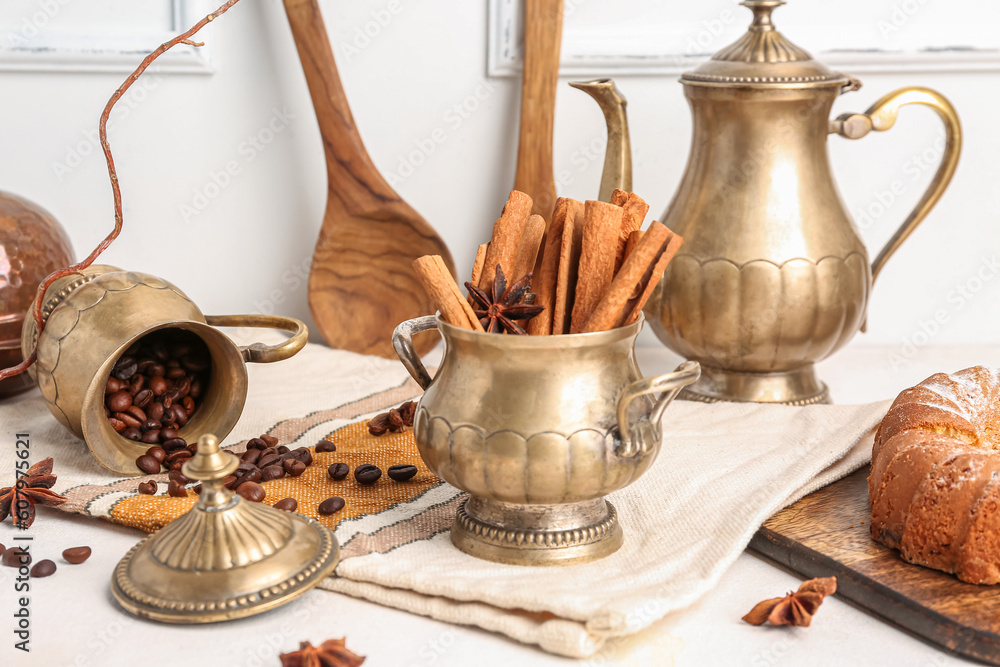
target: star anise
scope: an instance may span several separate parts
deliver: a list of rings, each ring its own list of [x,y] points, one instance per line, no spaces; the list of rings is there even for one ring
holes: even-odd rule
[[[0,521],[5,520],[10,513],[14,525],[23,528],[31,526],[35,517],[35,505],[38,503],[49,506],[59,505],[66,501],[66,498],[50,490],[58,478],[52,474],[53,459],[49,457],[30,467],[14,486],[0,489]]]
[[[496,265],[496,273],[491,294],[467,281],[465,285],[477,306],[474,311],[486,331],[490,333],[506,333],[523,335],[527,332],[513,320],[526,320],[536,316],[544,310],[544,306],[529,305],[522,302],[530,287],[530,282],[533,275],[531,271],[508,288],[506,278],[500,265]]]
[[[773,625],[809,626],[812,618],[826,596],[836,592],[837,582],[835,577],[812,579],[804,582],[795,593],[789,592],[785,597],[766,600],[757,604],[742,620],[758,626],[767,622]]]
[[[358,667],[365,661],[365,657],[356,655],[345,647],[345,638],[337,640],[333,639],[325,641],[318,647],[314,647],[308,642],[301,642],[299,651],[280,655],[282,667]]]

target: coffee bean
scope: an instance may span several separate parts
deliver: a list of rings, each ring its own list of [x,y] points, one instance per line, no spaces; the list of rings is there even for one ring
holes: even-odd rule
[[[281,463],[281,456],[275,452],[271,454],[265,455],[262,454],[257,463],[258,466],[262,468],[277,463]]]
[[[146,451],[146,455],[150,456],[156,460],[157,462],[161,463],[165,460],[167,453],[162,447],[158,446],[153,446]]]
[[[295,459],[291,459],[284,462],[283,467],[287,474],[292,477],[297,477],[305,472],[306,466],[302,461]]]
[[[163,429],[160,433],[162,441],[161,445],[168,452],[176,451],[187,447],[187,443],[184,439],[176,437],[167,438],[165,437],[169,429]]]
[[[122,383],[117,379],[113,377],[109,377],[106,383],[105,394],[113,394],[119,391],[122,387]]]
[[[154,395],[150,389],[146,388],[138,392],[133,399],[133,404],[141,408],[146,408],[152,402]]]
[[[152,481],[142,482],[137,486],[138,493],[146,495],[154,495],[157,491],[157,483]]]
[[[166,392],[169,385],[165,378],[161,376],[157,376],[150,379],[148,386],[155,396],[161,396]]]
[[[143,423],[129,413],[121,412],[117,412],[113,414],[115,418],[125,423],[127,427],[139,429]]]
[[[43,578],[54,574],[57,568],[53,561],[47,559],[40,561],[33,566],[30,571],[30,576],[33,578]]]
[[[354,471],[354,476],[357,482],[363,485],[372,485],[381,477],[382,473],[381,469],[372,464],[363,464],[363,465],[356,467]]]
[[[170,415],[180,428],[186,425],[188,421],[188,414],[181,404],[174,403],[170,409]]]
[[[132,397],[129,392],[120,390],[108,396],[106,402],[108,407],[114,412],[122,412],[132,405]]]
[[[260,451],[268,448],[269,446],[265,441],[260,438],[253,438],[247,441],[247,450],[252,449]]]
[[[135,402],[135,398],[139,392],[143,390],[145,386],[145,377],[140,375],[135,375],[129,388],[130,393],[133,397],[133,403]]]
[[[248,449],[241,457],[243,461],[253,464],[257,462],[260,457],[260,450],[256,449]]]
[[[161,462],[149,454],[145,454],[138,457],[135,461],[136,464],[141,471],[147,474],[155,474],[160,472],[161,468]]]
[[[345,479],[350,472],[350,467],[345,463],[339,462],[331,464],[328,468],[328,473],[332,480],[339,481]]]
[[[113,373],[114,377],[124,382],[129,380],[137,371],[137,364],[132,360],[130,364],[124,365],[117,365]]]
[[[31,557],[30,553],[18,547],[12,547],[5,550],[1,557],[3,565],[13,567],[27,566],[31,564]]]
[[[165,462],[171,463],[188,459],[192,457],[193,455],[191,451],[185,448],[173,451],[168,454],[165,459]]]
[[[188,493],[184,485],[180,483],[175,479],[170,479],[168,486],[168,495],[172,497],[176,497],[180,498],[188,496]]]
[[[326,440],[322,440],[316,444],[315,451],[318,453],[332,452],[337,450],[335,443]]]
[[[285,471],[283,467],[275,464],[276,465],[271,465],[261,469],[261,481],[269,481],[283,477],[285,475]]]
[[[87,560],[91,555],[92,551],[90,547],[86,546],[65,549],[62,553],[63,558],[68,562],[72,564],[80,564]]]
[[[261,451],[261,458],[268,456],[275,455],[280,455],[275,447],[269,446],[262,450]]]
[[[129,414],[136,419],[139,423],[139,427],[142,428],[144,423],[147,419],[147,415],[140,407],[136,405],[132,405],[125,411]]]
[[[141,438],[144,443],[150,444],[154,444],[160,441],[160,430],[149,430],[142,434]]]
[[[237,477],[233,475],[229,475],[222,480],[223,486],[228,489],[232,490],[236,487]]]
[[[253,481],[247,481],[240,484],[236,489],[236,493],[251,502],[261,502],[266,498],[266,493],[263,487],[259,484]]]
[[[240,484],[247,481],[254,482],[260,482],[262,479],[262,470],[258,468],[254,467],[254,469],[245,473],[243,476],[239,476]]]
[[[187,413],[189,418],[193,415],[197,408],[197,405],[194,400],[191,396],[184,396],[181,403]]]
[[[195,355],[187,355],[180,360],[185,369],[191,372],[199,372],[207,370],[209,367],[209,360],[203,356]]]
[[[110,416],[108,420],[114,431],[118,433],[122,433],[126,429],[126,425],[123,422]]]
[[[122,437],[134,441],[141,441],[142,435],[140,429],[132,427],[126,427],[121,433]]]
[[[285,454],[291,451],[289,447],[282,445],[276,448],[277,453],[280,454]]]
[[[297,509],[297,500],[294,498],[288,497],[277,502],[272,506],[276,509],[293,512]]]
[[[278,439],[276,437],[266,434],[262,434],[259,439],[264,442],[267,447],[276,447],[278,443]]]
[[[193,490],[195,494],[200,495],[203,489],[203,484],[199,483],[191,490]]]
[[[147,406],[147,416],[151,419],[157,420],[158,421],[162,419],[165,411],[162,404],[158,402],[154,402]]]
[[[2,556],[2,555],[6,549],[6,547],[2,544],[0,544],[0,556]]]
[[[391,465],[387,470],[387,475],[392,479],[398,482],[403,482],[407,481],[416,475],[419,469],[416,466],[408,464]]]
[[[313,461],[313,456],[309,449],[304,447],[301,447],[289,453],[295,456],[303,463],[307,466],[312,465]]]
[[[158,377],[162,377],[166,372],[166,368],[162,364],[154,362],[149,365],[145,370],[144,373],[147,377],[151,378]]]
[[[170,471],[168,474],[168,480],[176,480],[179,484],[184,485],[188,484],[192,481],[181,472],[179,471]]]
[[[318,513],[321,515],[331,515],[343,509],[345,505],[345,500],[339,496],[334,496],[323,501],[318,507]]]

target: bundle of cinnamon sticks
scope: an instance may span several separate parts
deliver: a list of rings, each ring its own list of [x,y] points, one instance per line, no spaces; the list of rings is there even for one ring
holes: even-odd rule
[[[527,276],[534,289],[523,301],[545,308],[526,322],[523,331],[536,336],[603,331],[634,323],[684,240],[656,220],[645,230],[640,229],[650,206],[637,195],[615,189],[610,203],[559,198],[548,225],[539,215],[531,215],[532,200],[527,194],[512,190],[500,217],[495,223],[491,242],[479,246],[470,284],[482,291],[465,299],[440,256],[423,256],[414,262],[415,271],[444,320],[456,326],[482,331],[493,321],[483,313],[495,315],[512,304],[485,310],[481,301],[484,293],[500,301],[500,292],[493,288],[516,284]]]

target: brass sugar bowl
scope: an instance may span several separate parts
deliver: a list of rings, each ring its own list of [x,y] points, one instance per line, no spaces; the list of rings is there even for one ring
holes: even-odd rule
[[[644,321],[603,332],[548,336],[519,336],[484,333],[456,327],[430,315],[402,323],[393,334],[393,345],[403,364],[425,392],[415,412],[414,437],[423,460],[432,472],[471,496],[460,508],[450,536],[457,548],[477,557],[505,563],[532,565],[561,565],[597,559],[613,553],[622,544],[623,533],[614,507],[603,497],[632,483],[650,467],[660,449],[662,415],[681,388],[698,379],[698,363],[685,362],[673,372],[644,379],[635,360],[634,343]],[[413,350],[412,334],[437,328],[446,342],[443,361],[432,379]]]
[[[308,340],[308,328],[294,318],[258,315],[205,316],[188,297],[173,284],[150,274],[121,270],[111,266],[96,265],[57,280],[46,291],[41,309],[46,325],[39,336],[33,316],[26,317],[22,332],[21,344],[24,357],[37,350],[37,361],[28,371],[38,385],[49,410],[60,423],[84,441],[101,466],[125,475],[141,475],[134,461],[152,445],[125,438],[114,430],[105,412],[105,388],[117,360],[139,340],[151,333],[170,329],[190,332],[205,344],[210,362],[210,376],[198,409],[177,433],[191,443],[204,433],[214,433],[223,438],[231,432],[242,413],[248,390],[247,362],[277,362],[298,353]],[[292,333],[291,338],[272,346],[259,343],[238,347],[219,327],[272,327]]]
[[[831,121],[829,114],[836,96],[860,88],[858,80],[827,68],[776,30],[770,17],[779,0],[751,0],[741,3],[755,14],[747,34],[680,79],[693,114],[692,145],[684,177],[661,221],[686,239],[645,309],[655,333],[671,350],[702,364],[702,378],[682,395],[704,401],[729,400],[803,404],[829,402],[827,387],[816,378],[813,365],[846,344],[864,326],[872,285],[887,261],[939,200],[955,171],[961,147],[961,129],[955,109],[940,93],[924,88],[904,87],[881,98],[862,114],[845,114]],[[826,143],[830,133],[853,139],[893,127],[900,107],[915,103],[932,108],[945,124],[946,145],[940,166],[927,192],[872,263],[831,175]]]

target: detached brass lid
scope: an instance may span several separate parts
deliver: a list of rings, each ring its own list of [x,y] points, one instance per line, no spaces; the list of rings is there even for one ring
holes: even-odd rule
[[[782,0],[747,0],[739,4],[749,8],[755,16],[747,32],[737,41],[716,53],[712,58],[695,69],[682,75],[681,82],[692,85],[710,86],[791,87],[840,86],[853,81],[847,75],[831,70],[778,32],[771,20],[771,13],[777,7],[786,3]]]
[[[283,605],[313,588],[334,570],[339,558],[339,547],[332,531],[310,518],[248,501],[224,488],[222,480],[239,466],[236,457],[220,449],[216,437],[207,434],[199,440],[197,453],[181,468],[186,477],[204,482],[197,504],[187,513],[133,547],[119,563],[112,578],[112,592],[123,608],[137,616],[170,623],[206,623],[250,616]]]

